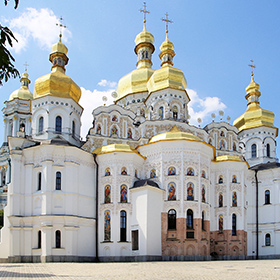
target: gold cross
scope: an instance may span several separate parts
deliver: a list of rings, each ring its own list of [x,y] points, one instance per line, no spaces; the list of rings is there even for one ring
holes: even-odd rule
[[[63,28],[66,28],[66,26],[62,24],[63,19],[61,16],[59,20],[60,22],[61,23],[56,23],[56,27],[57,25],[60,29],[59,40],[61,43],[62,33]]]
[[[25,72],[27,72],[27,66],[29,66],[27,63],[27,62],[24,64],[23,64],[25,67]]]
[[[254,66],[253,64],[253,60],[250,60],[251,62],[252,63],[247,66],[251,67],[251,76],[254,76],[254,71],[253,73],[255,67],[256,68],[255,64]]]
[[[173,23],[173,21],[168,19],[168,13],[165,14],[166,18],[162,18],[161,20],[166,22],[166,33],[168,33],[168,23]]]
[[[144,9],[140,9],[140,12],[144,13],[144,26],[146,23],[146,14],[149,14],[150,12],[146,10],[146,2],[144,2]]]

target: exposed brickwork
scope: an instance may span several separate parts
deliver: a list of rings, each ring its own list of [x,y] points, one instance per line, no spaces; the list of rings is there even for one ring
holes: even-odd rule
[[[211,253],[215,253],[221,256],[226,255],[247,255],[247,232],[246,232],[242,230],[238,230],[236,236],[232,236],[232,231],[230,230],[224,230],[224,232],[220,233],[216,231],[211,232],[210,249]]]
[[[176,230],[168,230],[168,213],[162,213],[162,256],[189,255],[210,255],[211,252],[220,256],[227,255],[247,255],[247,234],[244,230],[237,231],[237,236],[232,236],[231,230],[225,230],[222,234],[217,231],[210,232],[210,222],[205,220],[205,230],[202,230],[201,219],[193,219],[194,230],[186,230],[186,218],[177,218],[176,223]],[[194,232],[194,238],[187,238],[187,232]]]
[[[176,226],[176,230],[168,230],[168,213],[162,213],[162,256],[187,255],[210,255],[210,226],[209,221],[205,221],[205,230],[202,230],[201,225],[201,219],[194,219],[193,222],[194,226],[194,230],[186,230],[186,218],[177,218]],[[187,232],[194,233],[194,238],[187,238]]]

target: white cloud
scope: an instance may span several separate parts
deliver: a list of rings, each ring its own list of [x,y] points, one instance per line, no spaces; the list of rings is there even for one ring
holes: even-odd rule
[[[191,100],[188,105],[189,113],[190,117],[191,115],[190,123],[196,125],[198,124],[197,119],[201,118],[204,124],[209,123],[211,120],[211,114],[214,113],[218,116],[218,111],[226,109],[226,105],[217,97],[207,97],[203,99],[198,96],[197,92],[191,89],[187,89],[188,94]]]
[[[55,16],[54,12],[51,10],[46,8],[37,10],[33,8],[28,8],[18,17],[13,19],[8,22],[9,26],[13,32],[19,43],[14,42],[13,47],[14,45],[15,52],[19,53],[22,50],[26,49],[29,43],[32,39],[37,42],[40,48],[49,50],[54,43],[58,41],[59,27],[55,24],[59,23],[59,18]],[[71,36],[71,32],[67,29],[63,28],[63,41],[66,42]]]
[[[114,99],[111,95],[111,94],[114,90],[115,89],[110,89],[106,91],[99,91],[95,89],[92,91],[86,89],[82,87],[81,88],[82,93],[81,97],[80,102],[79,102],[84,109],[84,111],[81,120],[82,121],[81,136],[82,136],[84,140],[89,130],[92,126],[93,117],[92,115],[92,111],[96,108],[105,104],[108,105],[112,104]],[[105,102],[102,99],[103,96],[106,96],[108,100]]]
[[[100,86],[104,87],[115,88],[117,84],[116,82],[107,81],[106,79],[102,79],[98,84]]]

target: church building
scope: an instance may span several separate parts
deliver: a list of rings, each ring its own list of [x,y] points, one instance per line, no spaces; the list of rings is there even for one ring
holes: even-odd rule
[[[81,118],[83,109],[79,102],[82,89],[64,72],[68,63],[67,48],[60,38],[58,43],[54,44],[50,54],[51,72],[36,79],[33,94],[29,88],[30,81],[27,72],[22,74],[21,87],[13,92],[4,104],[3,115],[5,128],[4,141],[0,150],[0,209],[4,208],[4,225],[0,232],[0,262],[108,261],[188,260],[276,258],[280,256],[280,166],[276,157],[276,138],[279,130],[274,125],[274,113],[260,107],[260,91],[252,73],[251,80],[246,89],[247,110],[232,124],[224,121],[212,122],[203,127],[190,125],[189,120],[187,82],[183,72],[174,66],[175,50],[166,30],[166,40],[161,44],[159,57],[161,64],[160,69],[153,69],[152,56],[155,49],[153,35],[148,31],[144,19],[144,28],[135,38],[136,68],[119,80],[113,105],[92,108],[93,122],[85,141],[80,140]],[[42,63],[47,63],[47,58],[43,58]]]

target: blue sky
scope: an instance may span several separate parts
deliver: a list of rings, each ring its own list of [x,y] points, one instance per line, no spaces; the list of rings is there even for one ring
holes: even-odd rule
[[[153,56],[153,68],[160,68],[159,48],[165,37],[165,24],[160,20],[168,11],[170,19],[175,22],[169,26],[169,37],[175,47],[174,66],[183,70],[188,83],[188,90],[193,100],[191,107],[191,122],[195,124],[198,116],[203,118],[202,127],[211,121],[211,113],[223,109],[225,113],[224,118],[231,116],[231,123],[246,110],[245,89],[250,81],[250,69],[248,65],[253,58],[255,66],[255,81],[259,83],[262,94],[260,98],[261,106],[275,113],[275,126],[280,127],[280,121],[278,85],[280,51],[280,1],[276,0],[214,0],[198,0],[194,1],[184,0],[147,0],[147,8],[151,13],[147,15],[147,28],[155,37],[155,52]],[[29,63],[28,70],[32,83],[30,87],[32,92],[37,78],[50,72],[51,65],[48,60],[52,44],[58,40],[59,31],[55,24],[61,15],[67,28],[63,35],[63,42],[67,45],[69,61],[66,72],[83,90],[81,105],[85,107],[85,116],[82,121],[85,127],[82,131],[84,137],[92,122],[91,111],[100,104],[103,95],[110,96],[120,78],[134,69],[136,64],[136,56],[134,52],[134,37],[143,29],[143,15],[139,11],[143,6],[143,1],[132,0],[70,0],[47,0],[21,0],[18,9],[14,11],[12,0],[8,6],[1,6],[1,24],[10,26],[19,40],[12,52],[16,60],[16,67],[23,72],[25,62]],[[0,104],[4,102],[15,89],[19,88],[19,80],[11,80],[0,88]],[[1,126],[0,135],[4,134]]]

